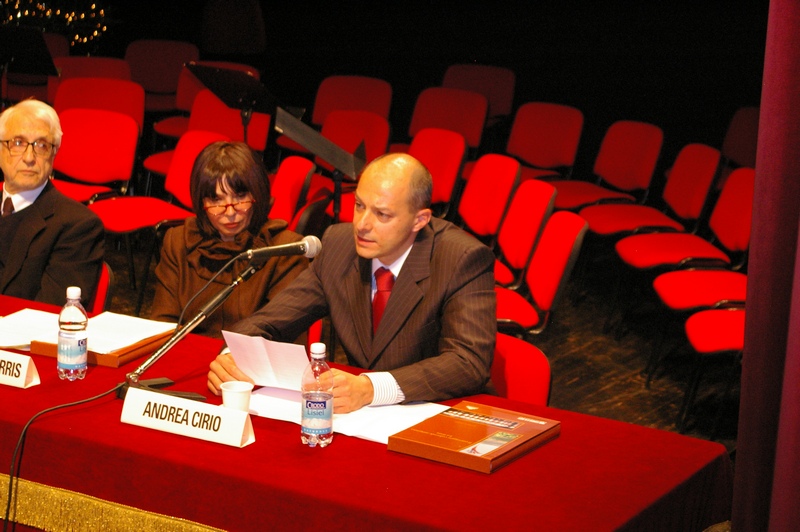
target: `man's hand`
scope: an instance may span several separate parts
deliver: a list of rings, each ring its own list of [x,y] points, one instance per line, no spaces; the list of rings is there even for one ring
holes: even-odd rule
[[[355,375],[336,369],[332,369],[334,376],[334,387],[333,391],[334,399],[334,413],[346,413],[354,411],[372,402],[374,391],[372,383],[370,379],[363,375]]]
[[[225,352],[217,356],[215,360],[211,362],[208,377],[207,385],[209,390],[217,396],[221,394],[220,386],[223,382],[232,381],[244,381],[252,383],[255,382],[238,368],[229,352]]]

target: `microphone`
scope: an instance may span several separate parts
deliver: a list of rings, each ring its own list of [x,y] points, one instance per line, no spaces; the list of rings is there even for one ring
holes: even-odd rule
[[[275,256],[280,256],[303,255],[307,258],[313,258],[318,254],[322,247],[320,239],[312,234],[303,238],[301,241],[288,244],[251,249],[240,254],[238,258],[257,259],[263,260]]]

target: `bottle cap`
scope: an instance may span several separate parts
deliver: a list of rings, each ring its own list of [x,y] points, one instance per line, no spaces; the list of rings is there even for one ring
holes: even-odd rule
[[[67,299],[80,299],[81,297],[81,288],[76,286],[71,286],[67,288],[66,295]]]
[[[311,344],[310,348],[311,358],[324,358],[326,354],[326,345],[321,342],[316,342]]]

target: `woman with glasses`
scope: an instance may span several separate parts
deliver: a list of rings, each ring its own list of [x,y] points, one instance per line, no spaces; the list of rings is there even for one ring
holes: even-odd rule
[[[197,158],[193,167],[190,184],[193,209],[197,216],[186,220],[183,226],[172,228],[165,234],[160,261],[156,268],[156,288],[151,317],[157,320],[185,323],[193,318],[203,306],[217,294],[236,280],[251,264],[246,258],[229,261],[248,249],[287,244],[301,240],[302,236],[287,229],[287,221],[267,218],[271,203],[268,177],[262,162],[246,144],[238,142],[215,142],[204,149]],[[235,288],[221,306],[196,327],[193,332],[221,338],[221,332],[267,303],[279,291],[290,283],[309,263],[304,256],[269,257],[250,279]]]

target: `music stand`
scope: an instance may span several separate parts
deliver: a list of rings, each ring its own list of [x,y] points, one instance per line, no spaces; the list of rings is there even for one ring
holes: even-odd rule
[[[32,27],[0,25],[0,79],[8,73],[15,73],[46,76],[58,76],[58,72],[53,62],[51,55],[40,30]],[[6,103],[6,95],[2,93],[2,101]]]
[[[334,222],[338,222],[338,215],[340,206],[342,178],[355,183],[365,163],[363,143],[353,155],[326,138],[281,106],[277,100],[260,81],[245,72],[211,67],[189,63],[186,68],[202,83],[228,106],[241,111],[246,140],[246,129],[253,111],[271,115],[272,128],[279,133],[283,134],[304,147],[310,152],[332,165],[336,169],[333,173],[334,189],[333,200]]]

